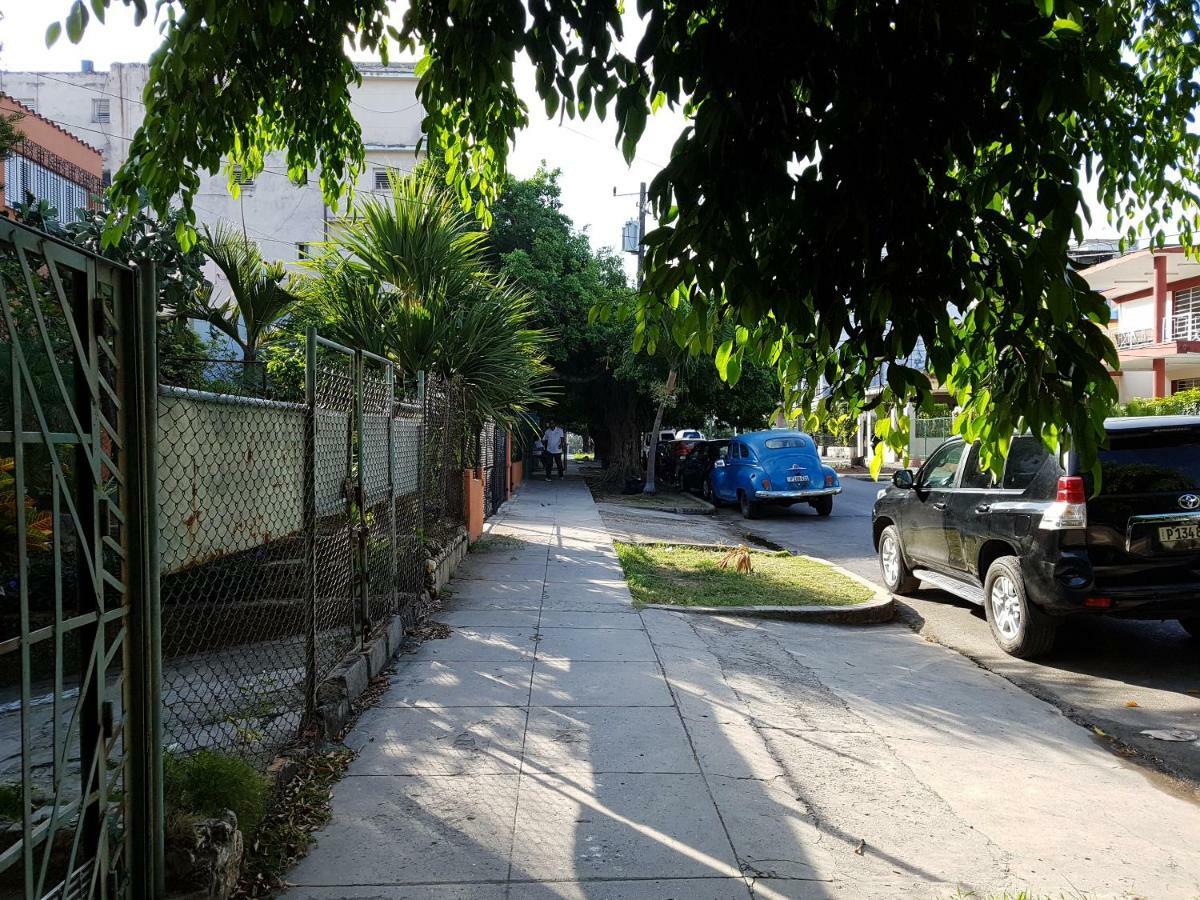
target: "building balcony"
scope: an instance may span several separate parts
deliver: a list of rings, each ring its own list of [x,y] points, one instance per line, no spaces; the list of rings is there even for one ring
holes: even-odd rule
[[[1156,343],[1154,329],[1139,329],[1135,330],[1118,331],[1113,335],[1114,343],[1118,350],[1127,350],[1150,345]]]
[[[1200,313],[1186,313],[1167,317],[1164,321],[1164,338],[1169,341],[1200,341]]]

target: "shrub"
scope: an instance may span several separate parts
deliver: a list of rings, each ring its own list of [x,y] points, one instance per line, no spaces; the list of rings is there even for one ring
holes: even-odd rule
[[[203,750],[193,754],[167,756],[164,765],[164,795],[169,816],[216,818],[231,810],[236,816],[240,830],[250,839],[265,813],[269,790],[268,780],[249,764],[238,758],[208,750]]]
[[[1121,416],[1144,416],[1194,414],[1200,411],[1200,390],[1193,389],[1177,392],[1169,397],[1153,398],[1136,398],[1129,401],[1120,411]]]

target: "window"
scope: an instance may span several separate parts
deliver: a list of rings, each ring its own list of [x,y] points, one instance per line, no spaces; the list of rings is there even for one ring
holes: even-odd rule
[[[389,168],[374,168],[374,181],[376,190],[390,190],[391,186],[389,176]]]
[[[1175,428],[1139,433],[1109,433],[1109,447],[1099,452],[1102,474],[1101,494],[1108,495],[1194,492],[1200,490],[1200,428]]]
[[[297,258],[302,260],[310,257],[310,244],[307,242],[297,242],[296,244]]]
[[[744,459],[748,459],[752,456],[748,446],[744,444],[740,444],[740,457]]]
[[[245,176],[241,166],[233,166],[233,180],[244,189],[252,190],[255,184],[254,178]]]
[[[960,487],[968,489],[992,489],[995,485],[995,479],[990,471],[980,469],[979,460],[979,445],[974,445],[971,449],[963,475],[960,481]]]
[[[713,448],[715,452],[712,454],[714,459],[726,460],[729,455],[729,444],[724,444]]]
[[[1001,486],[1007,490],[1026,490],[1050,455],[1039,438],[1028,436],[1016,437],[1012,442],[1006,462]]]
[[[1200,390],[1200,378],[1172,379],[1171,386],[1172,393],[1177,393],[1183,391],[1196,390]]]
[[[957,441],[952,443],[944,445],[937,450],[922,469],[918,481],[918,486],[932,489],[952,487],[960,463],[967,446],[963,441]]]
[[[31,97],[24,97],[20,98],[15,98],[17,102],[35,112],[37,111],[37,106],[36,99]]]
[[[107,124],[111,122],[110,111],[110,99],[92,99],[92,123]]]
[[[776,438],[768,439],[764,442],[764,446],[768,449],[804,449],[807,445],[803,438],[795,437],[790,438]]]

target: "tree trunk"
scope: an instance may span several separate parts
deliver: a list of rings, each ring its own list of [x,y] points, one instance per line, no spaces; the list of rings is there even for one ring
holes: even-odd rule
[[[641,466],[638,445],[639,430],[635,413],[636,405],[629,393],[618,391],[613,394],[613,401],[604,406],[605,455],[609,465],[603,470],[602,483],[610,489],[623,489],[628,478],[639,474]],[[600,440],[598,435],[597,442],[599,447]]]
[[[677,375],[676,369],[672,368],[669,372],[663,397],[657,408],[647,456],[646,471],[646,478],[643,493],[650,495],[656,494],[656,463],[658,439],[661,428],[666,402],[674,391]]]

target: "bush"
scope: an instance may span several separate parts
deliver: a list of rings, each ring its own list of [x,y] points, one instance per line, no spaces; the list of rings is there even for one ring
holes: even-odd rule
[[[1169,397],[1155,398],[1139,398],[1130,400],[1120,411],[1119,415],[1130,416],[1148,416],[1190,414],[1200,413],[1200,390],[1194,389],[1177,392]]]
[[[164,762],[164,795],[169,817],[176,816],[203,818],[217,818],[230,809],[236,815],[239,828],[250,839],[265,813],[269,790],[268,780],[249,764],[238,758],[208,750],[203,750],[193,754],[167,756]]]

